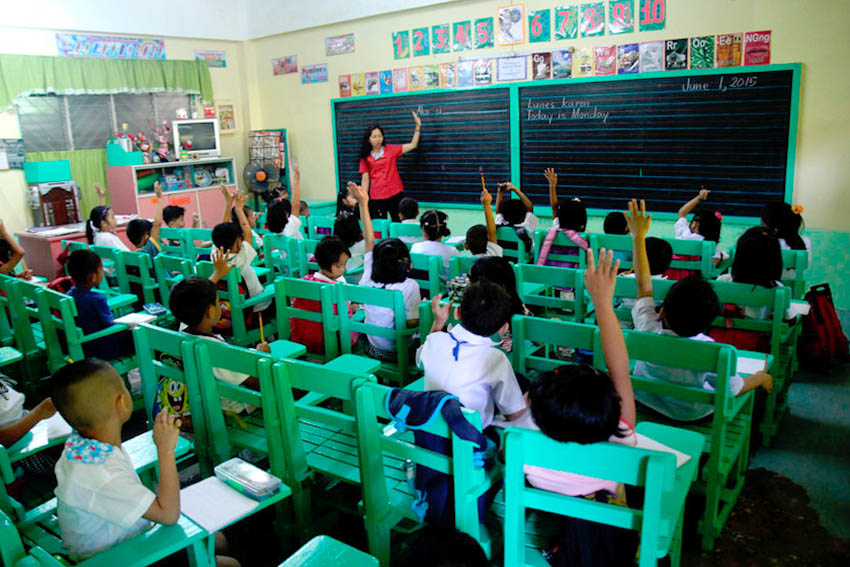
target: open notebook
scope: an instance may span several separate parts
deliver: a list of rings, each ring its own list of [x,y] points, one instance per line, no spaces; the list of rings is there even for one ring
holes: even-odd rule
[[[227,485],[216,477],[210,477],[182,489],[180,493],[181,507],[181,512],[211,534],[216,532],[246,516],[259,506],[259,502],[243,495]]]
[[[689,461],[691,457],[688,455],[661,443],[639,433],[636,433],[637,443],[638,448],[663,452],[668,452],[676,455],[677,467],[680,467]]]

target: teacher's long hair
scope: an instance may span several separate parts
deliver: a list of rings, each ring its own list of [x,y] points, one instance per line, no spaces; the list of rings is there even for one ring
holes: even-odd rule
[[[373,130],[377,129],[381,131],[381,135],[385,138],[384,132],[381,126],[377,124],[373,124],[368,127],[364,133],[359,156],[361,160],[366,160],[370,154],[372,150],[372,146],[369,139]]]

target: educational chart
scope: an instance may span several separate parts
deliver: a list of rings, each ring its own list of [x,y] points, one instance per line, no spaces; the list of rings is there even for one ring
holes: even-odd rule
[[[418,149],[400,158],[398,164],[406,195],[424,201],[478,203],[481,188],[478,167],[483,167],[488,186],[495,192],[496,182],[510,179],[510,157],[509,92],[507,88],[491,88],[481,90],[440,92],[359,100],[349,99],[333,101],[339,183],[343,186],[347,181],[360,181],[358,153],[365,128],[370,124],[378,123],[383,127],[386,143],[401,144],[409,142],[415,125],[410,112],[417,111],[422,119],[422,132]]]
[[[520,171],[521,188],[539,205],[547,202],[547,183],[542,174],[545,168],[554,167],[559,177],[559,194],[580,197],[590,208],[621,209],[631,197],[645,197],[648,210],[674,212],[703,186],[712,190],[711,204],[719,208],[724,215],[757,216],[764,201],[784,198],[789,177],[789,139],[789,130],[796,121],[792,97],[795,82],[792,69],[770,71],[676,76],[660,78],[630,78],[626,80],[577,82],[519,87]]]

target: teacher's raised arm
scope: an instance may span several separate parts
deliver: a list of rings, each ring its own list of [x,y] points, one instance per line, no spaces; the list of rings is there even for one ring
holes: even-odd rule
[[[403,145],[384,144],[384,132],[379,124],[370,125],[365,132],[360,151],[359,171],[361,175],[361,188],[368,195],[370,212],[373,219],[386,218],[388,212],[393,222],[399,222],[398,206],[403,197],[403,184],[397,168],[397,160],[400,156],[417,148],[420,136],[421,121],[416,112],[411,112],[416,124],[413,137],[410,142]]]

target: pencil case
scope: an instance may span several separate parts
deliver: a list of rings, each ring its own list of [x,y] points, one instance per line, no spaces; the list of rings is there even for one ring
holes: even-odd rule
[[[239,458],[235,457],[215,467],[214,474],[220,480],[244,495],[256,500],[261,501],[274,495],[280,491],[281,480],[253,465]]]

